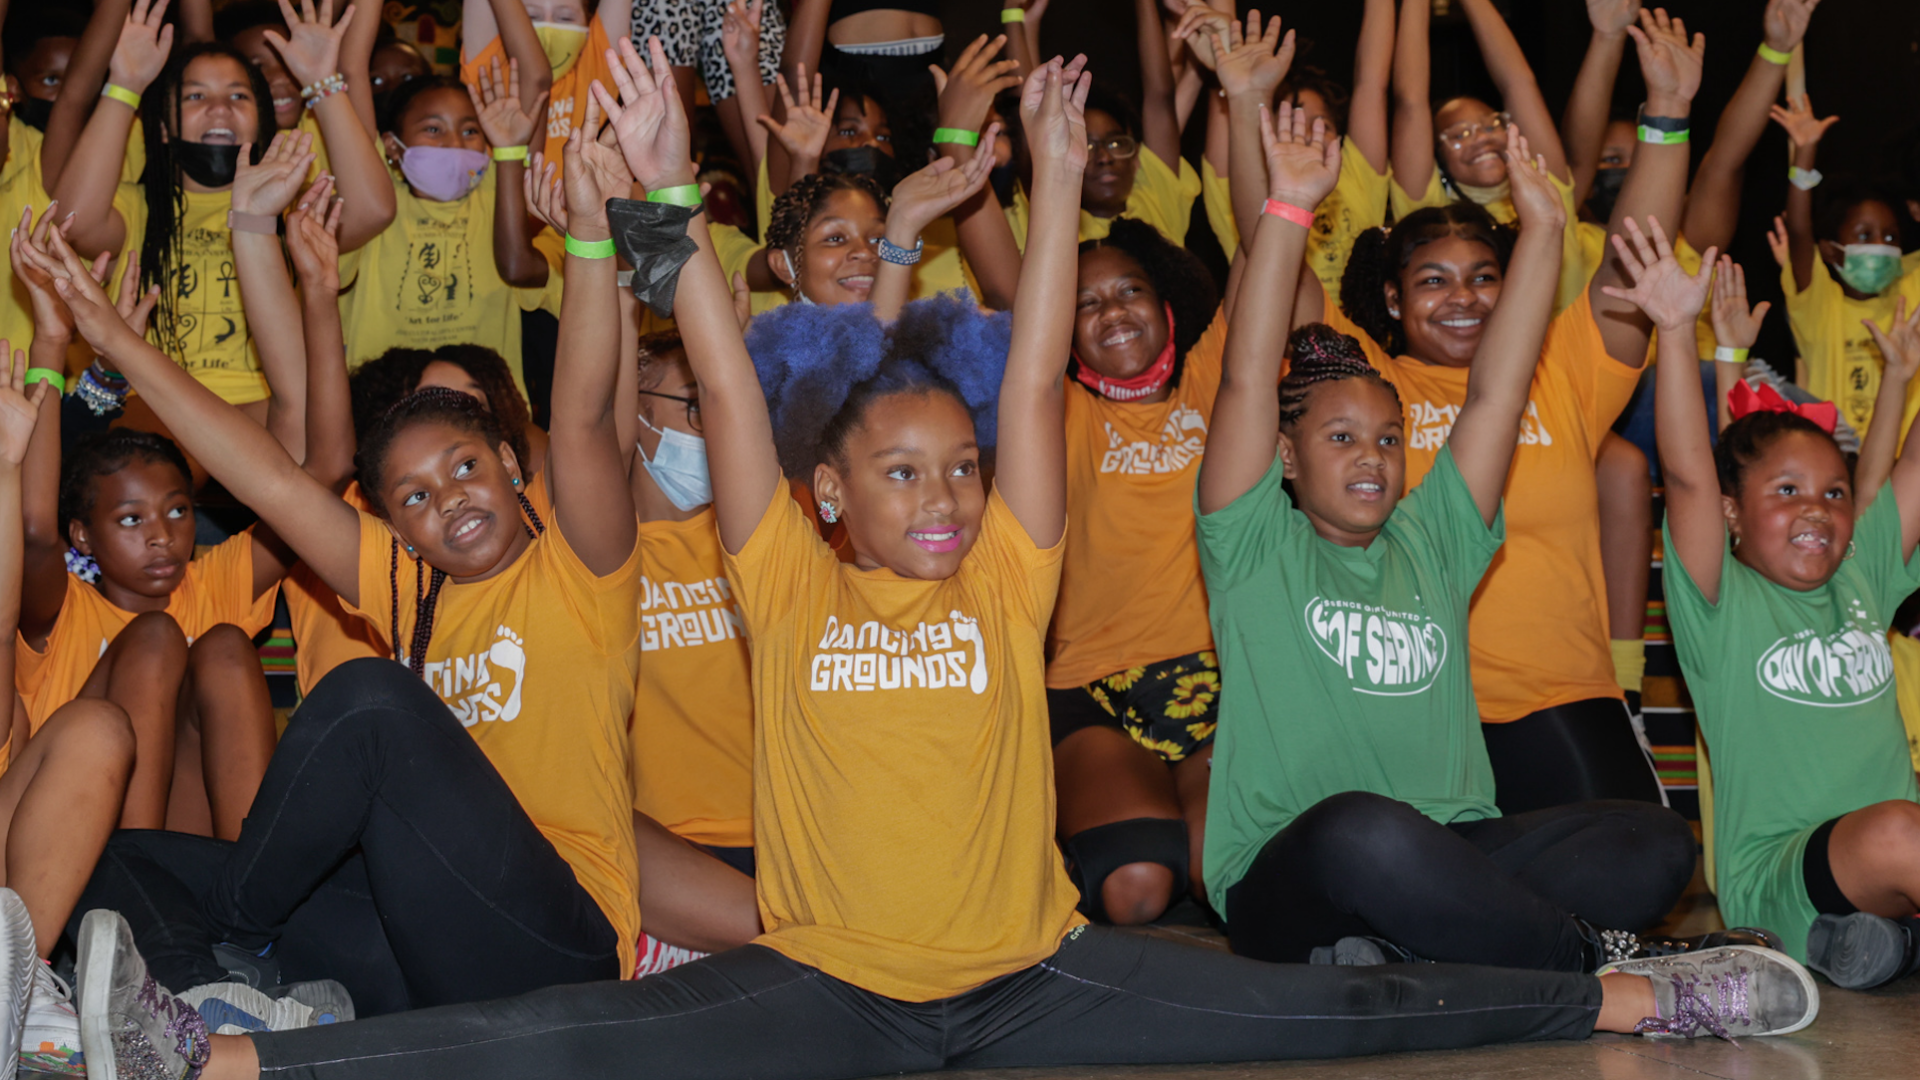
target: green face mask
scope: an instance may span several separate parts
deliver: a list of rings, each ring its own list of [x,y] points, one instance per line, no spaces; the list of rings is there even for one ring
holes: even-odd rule
[[[1902,272],[1902,253],[1898,247],[1882,244],[1850,244],[1844,246],[1844,259],[1838,270],[1841,279],[1856,291],[1870,295],[1878,295],[1900,277]]]

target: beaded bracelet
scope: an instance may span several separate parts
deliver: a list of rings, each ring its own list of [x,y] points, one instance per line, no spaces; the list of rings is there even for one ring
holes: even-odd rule
[[[321,100],[345,91],[348,83],[343,75],[337,72],[302,89],[301,93],[306,109],[313,110]]]
[[[903,266],[912,266],[921,262],[924,246],[924,238],[917,239],[914,249],[907,249],[894,244],[882,236],[877,247],[877,255],[882,261]]]

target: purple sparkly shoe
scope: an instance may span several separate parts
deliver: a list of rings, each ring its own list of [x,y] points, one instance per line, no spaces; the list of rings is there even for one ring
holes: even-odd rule
[[[1731,1041],[1740,1037],[1782,1035],[1803,1029],[1813,1022],[1819,1011],[1819,989],[1806,969],[1784,953],[1751,945],[1732,945],[1676,955],[1629,960],[1605,966],[1595,974],[1632,974],[1647,977],[1653,985],[1657,1014],[1640,1021],[1635,1032],[1650,1036],[1693,1038],[1711,1035]]]
[[[174,996],[152,978],[134,945],[130,928],[117,912],[97,908],[87,913],[81,927],[77,973],[82,1044],[90,1080],[196,1080],[211,1055],[211,1044],[205,1023],[199,1012]]]

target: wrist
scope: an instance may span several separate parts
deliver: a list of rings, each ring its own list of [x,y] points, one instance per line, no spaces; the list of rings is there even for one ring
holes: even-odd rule
[[[1667,94],[1650,94],[1644,106],[1644,115],[1676,119],[1690,118],[1691,98]]]
[[[651,192],[661,191],[672,188],[693,185],[697,188],[697,175],[689,163],[660,176],[637,178],[646,191]],[[796,178],[807,173],[796,172]],[[799,159],[795,157],[795,163],[799,164]]]
[[[591,242],[605,241],[611,238],[611,232],[604,210],[591,217],[576,214],[570,210],[566,235],[580,241]]]
[[[1770,63],[1783,66],[1788,62],[1791,53],[1797,43],[1778,41],[1770,35],[1765,37],[1757,54]]]

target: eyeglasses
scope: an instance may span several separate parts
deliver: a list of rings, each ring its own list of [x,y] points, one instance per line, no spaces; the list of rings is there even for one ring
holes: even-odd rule
[[[674,395],[650,391],[640,390],[639,394],[680,402],[685,406],[687,422],[694,432],[704,434],[698,397]]]
[[[1118,134],[1101,139],[1090,139],[1087,145],[1090,154],[1098,150],[1104,150],[1110,158],[1122,160],[1134,157],[1138,151],[1139,145],[1136,139],[1130,135]]]
[[[1439,133],[1437,137],[1451,149],[1458,150],[1483,132],[1499,135],[1514,122],[1511,114],[1506,112],[1493,113],[1484,123],[1466,122],[1455,125]]]

